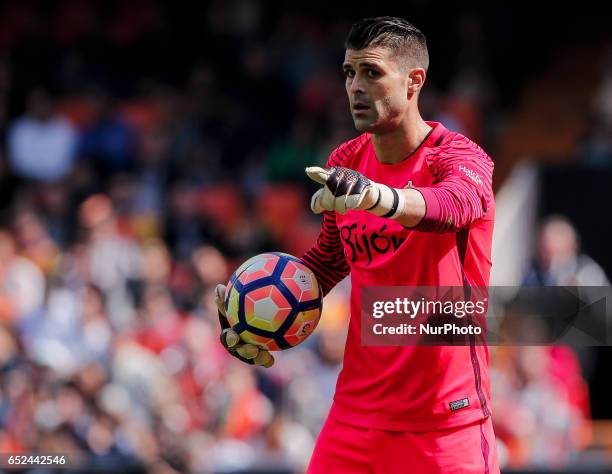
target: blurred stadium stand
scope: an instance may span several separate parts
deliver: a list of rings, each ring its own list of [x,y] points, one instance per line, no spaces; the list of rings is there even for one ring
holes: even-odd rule
[[[210,1],[187,7],[179,2],[72,0],[48,1],[11,0],[0,3],[0,394],[0,452],[77,452],[86,472],[302,473],[331,400],[341,363],[348,307],[346,281],[326,298],[324,317],[314,337],[298,348],[279,355],[272,370],[252,370],[231,359],[220,347],[212,289],[246,258],[265,250],[280,250],[299,255],[315,240],[320,222],[307,211],[312,188],[303,175],[304,165],[322,163],[337,144],[355,135],[348,112],[340,67],[343,39],[353,19],[374,13],[365,5],[343,5],[317,1],[291,6],[259,0]],[[493,281],[519,285],[537,255],[538,223],[554,213],[566,216],[580,235],[580,250],[612,276],[612,260],[603,206],[612,200],[612,69],[608,18],[587,1],[573,8],[555,8],[554,17],[511,1],[491,2],[479,9],[417,1],[383,12],[407,16],[428,34],[432,63],[422,103],[423,115],[478,140],[495,160],[498,207]],[[493,397],[500,401],[494,411],[501,456],[509,473],[612,471],[612,413],[609,383],[610,348],[581,353],[555,348],[492,350]]]

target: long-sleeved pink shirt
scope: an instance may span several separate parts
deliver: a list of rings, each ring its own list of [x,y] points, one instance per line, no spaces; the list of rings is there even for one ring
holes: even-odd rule
[[[364,211],[350,211],[344,215],[326,211],[321,233],[316,243],[301,259],[315,272],[324,294],[346,276],[351,275],[351,316],[342,372],[339,377],[330,416],[349,424],[377,429],[396,430],[435,430],[466,424],[489,416],[488,348],[484,345],[371,347],[361,345],[361,292],[365,286],[463,286],[486,287],[489,282],[494,215],[492,184],[493,162],[480,147],[459,133],[451,132],[438,122],[428,122],[433,129],[416,151],[397,164],[383,164],[377,160],[369,134],[364,134],[342,145],[331,154],[326,166],[341,166],[357,170],[371,180],[397,188],[414,187],[422,193],[426,204],[426,215],[414,229],[408,229],[391,219],[385,219]],[[456,402],[468,398],[468,404],[458,409]]]

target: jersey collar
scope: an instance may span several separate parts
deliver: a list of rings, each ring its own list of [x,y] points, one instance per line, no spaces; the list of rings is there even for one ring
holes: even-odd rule
[[[443,125],[439,122],[431,121],[426,121],[427,124],[432,127],[432,130],[417,150],[423,147],[435,147],[439,146],[444,136],[448,133],[448,129]]]

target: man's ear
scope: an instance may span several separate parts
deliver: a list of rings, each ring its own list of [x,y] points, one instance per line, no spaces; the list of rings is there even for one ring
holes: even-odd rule
[[[415,68],[410,70],[408,77],[408,92],[409,96],[411,96],[419,91],[423,86],[425,82],[426,78],[426,73],[425,69],[421,68]]]

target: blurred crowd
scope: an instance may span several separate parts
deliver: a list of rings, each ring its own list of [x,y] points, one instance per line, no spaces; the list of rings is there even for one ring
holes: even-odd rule
[[[577,465],[582,451],[592,441],[591,406],[587,380],[593,373],[596,355],[593,347],[570,347],[562,345],[542,346],[504,346],[490,347],[491,355],[492,410],[502,463],[509,467],[536,466],[547,469]],[[561,215],[551,215],[540,224],[533,260],[524,277],[522,285],[529,287],[558,286],[569,287],[584,287],[585,297],[592,287],[609,287],[610,283],[603,268],[582,250],[578,233],[571,221]],[[516,316],[509,312],[508,319]]]
[[[123,231],[111,199],[103,194],[93,194],[78,207],[78,222],[82,232],[77,243],[62,249],[50,235],[40,216],[29,210],[18,212],[13,231],[0,231],[0,452],[28,452],[89,453],[85,461],[114,473],[117,466],[145,464],[154,472],[200,472],[247,467],[262,460],[290,468],[305,464],[316,431],[325,415],[341,358],[345,327],[343,298],[334,310],[333,296],[326,308],[326,321],[310,344],[280,357],[274,370],[257,372],[231,358],[218,343],[218,318],[211,291],[215,284],[226,279],[230,268],[224,255],[212,245],[198,244],[187,261],[174,260],[167,245],[157,237],[139,241],[129,232]]]
[[[74,462],[110,472],[178,472],[301,471],[305,466],[328,409],[341,365],[348,312],[348,288],[345,281],[326,298],[323,318],[315,335],[303,345],[278,356],[272,370],[253,369],[229,357],[218,342],[218,320],[211,290],[245,259],[265,250],[281,250],[300,256],[316,239],[319,222],[307,212],[310,189],[303,176],[304,166],[323,163],[334,146],[355,135],[348,112],[340,67],[342,44],[351,22],[343,20],[325,21],[290,13],[284,14],[256,0],[206,3],[190,21],[181,16],[181,28],[170,27],[176,13],[153,1],[109,2],[63,0],[52,4],[23,1],[2,2],[0,14],[0,453],[38,452],[74,453]],[[492,351],[494,398],[504,395],[495,411],[506,462],[516,466],[568,460],[587,440],[588,394],[575,353],[542,347],[529,352],[518,349]],[[444,88],[433,82],[423,100],[423,114],[486,144],[494,134],[501,112],[493,82],[485,73],[482,23],[468,14],[457,23],[458,67],[450,72]],[[192,45],[193,51],[172,49],[180,39]],[[553,441],[555,449],[539,450]]]
[[[157,5],[146,1],[115,4],[112,8],[97,2],[59,2],[53,11],[29,2],[2,3],[0,46],[0,381],[0,453],[42,452],[71,453],[73,464],[109,472],[235,472],[245,469],[286,472],[304,469],[328,408],[342,359],[347,315],[347,287],[339,288],[326,301],[325,315],[315,337],[279,358],[273,370],[253,370],[230,357],[218,342],[219,326],[212,290],[244,259],[265,250],[283,250],[299,255],[314,241],[319,224],[306,213],[309,189],[299,185],[305,165],[322,162],[332,145],[351,136],[344,102],[341,75],[326,70],[343,41],[313,25],[312,36],[303,40],[298,56],[290,47],[299,18],[286,18],[262,37],[258,2],[216,2],[202,12],[202,50],[187,59],[188,70],[164,46],[163,18]],[[338,44],[322,55],[320,41]],[[226,51],[208,51],[213,43],[224,42]],[[149,48],[159,48],[165,55],[162,64]],[[280,47],[268,51],[265,41]],[[332,105],[337,115],[326,114]]]
[[[191,101],[190,96],[156,96],[163,104],[146,102],[123,114],[114,109],[110,94],[97,86],[59,112],[60,105],[47,89],[36,87],[27,93],[25,113],[9,121],[4,132],[2,180],[7,183],[0,236],[0,315],[1,327],[0,452],[72,452],[80,465],[112,472],[147,468],[148,472],[220,472],[248,468],[303,469],[329,404],[342,355],[346,313],[342,291],[336,310],[327,302],[326,318],[315,340],[281,358],[274,369],[259,373],[233,360],[218,343],[218,319],[211,292],[245,258],[264,250],[287,250],[297,254],[309,243],[303,229],[316,233],[316,222],[305,222],[291,234],[285,226],[305,220],[306,191],[282,184],[264,190],[265,176],[218,184],[224,173],[244,176],[234,168],[222,169],[218,138],[207,138],[183,121],[185,116],[174,108]],[[289,140],[270,155],[288,153]],[[315,159],[312,151],[304,161]]]

